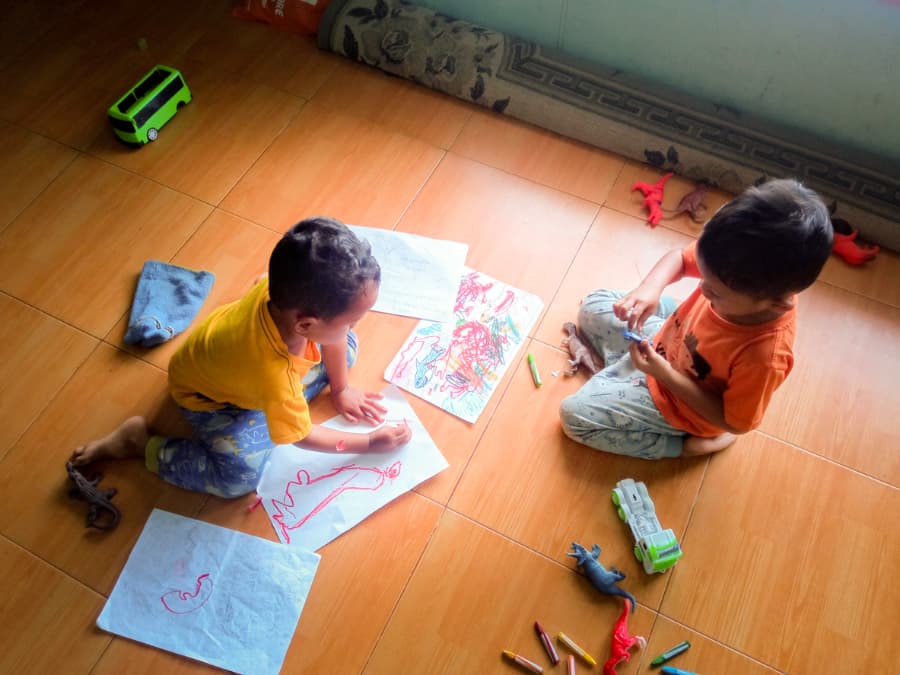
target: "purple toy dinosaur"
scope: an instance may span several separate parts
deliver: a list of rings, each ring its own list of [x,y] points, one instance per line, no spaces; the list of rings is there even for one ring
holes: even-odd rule
[[[573,542],[572,547],[574,552],[566,555],[576,558],[578,565],[582,567],[588,579],[596,589],[606,594],[620,596],[631,601],[631,609],[633,613],[635,606],[635,598],[628,592],[620,588],[615,584],[625,578],[625,574],[613,567],[608,570],[597,560],[601,551],[600,546],[595,544],[590,553],[581,545]]]

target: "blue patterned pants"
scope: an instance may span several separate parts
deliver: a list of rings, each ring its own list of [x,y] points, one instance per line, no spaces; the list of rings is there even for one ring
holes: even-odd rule
[[[604,360],[604,368],[587,381],[579,391],[561,401],[560,414],[563,431],[572,439],[593,448],[617,454],[650,459],[681,456],[685,432],[670,425],[658,410],[649,391],[645,374],[633,365],[627,342],[623,335],[625,323],[616,318],[613,312],[613,304],[625,295],[621,292],[601,290],[591,293],[582,303],[578,320],[580,332]],[[663,297],[655,314],[646,320],[642,330],[649,337],[654,336],[678,304],[671,298]]]
[[[213,411],[193,411],[182,408],[182,413],[193,428],[196,438],[189,439],[152,436],[145,449],[147,467],[169,483],[189,490],[209,493],[220,497],[231,498],[249,493],[256,489],[267,461],[275,445],[270,438],[264,413],[259,410],[249,410],[229,405]],[[309,402],[330,383],[323,364],[319,363],[307,373],[303,380],[305,397]],[[347,363],[350,368],[357,359],[358,347],[356,335],[351,331],[348,335]]]

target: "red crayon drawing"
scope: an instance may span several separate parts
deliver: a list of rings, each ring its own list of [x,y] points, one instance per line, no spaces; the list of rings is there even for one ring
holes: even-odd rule
[[[160,599],[166,610],[175,614],[186,614],[197,610],[206,603],[213,591],[213,583],[209,574],[205,573],[197,577],[195,589],[191,592],[174,589],[163,594]]]
[[[386,479],[392,480],[400,475],[402,464],[398,461],[383,469],[376,467],[364,467],[352,464],[336,468],[328,473],[313,478],[304,468],[297,471],[297,479],[286,484],[284,500],[272,499],[271,504],[274,512],[272,518],[280,527],[285,543],[291,543],[290,531],[298,529],[332,502],[336,498],[345,492],[354,490],[367,491],[376,491],[384,485]],[[326,486],[329,480],[336,485],[310,510],[303,514],[293,512],[297,504],[294,498],[294,494],[302,494],[302,487],[324,482]]]

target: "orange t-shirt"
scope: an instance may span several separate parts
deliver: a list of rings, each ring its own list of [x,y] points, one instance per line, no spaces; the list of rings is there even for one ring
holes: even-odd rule
[[[169,366],[169,386],[174,399],[180,405],[190,410],[216,410],[229,403],[245,409],[262,410],[265,414],[270,438],[277,444],[292,443],[301,440],[311,432],[312,424],[301,381],[305,374],[322,359],[316,342],[309,342],[305,354],[300,356],[290,354],[268,310],[268,279],[264,279],[240,300],[219,307],[197,326],[173,356]]]
[[[678,371],[690,377],[702,387],[723,398],[725,421],[734,429],[745,432],[756,428],[761,422],[772,395],[794,367],[792,347],[796,330],[796,305],[783,315],[769,322],[755,325],[741,325],[730,322],[715,312],[698,287],[668,318],[654,339],[656,350]],[[659,384],[655,378],[648,376],[647,381],[653,400],[664,417],[672,425],[693,435],[707,437],[719,435],[724,431],[711,423]],[[696,241],[682,251],[685,276],[701,277],[696,261]]]

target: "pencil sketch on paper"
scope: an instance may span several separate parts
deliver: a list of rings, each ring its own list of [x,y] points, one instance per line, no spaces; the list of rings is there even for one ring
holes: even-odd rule
[[[401,462],[397,461],[384,469],[361,466],[354,464],[338,467],[329,472],[313,477],[306,469],[299,469],[294,480],[289,481],[285,486],[283,499],[272,498],[270,502],[272,518],[280,529],[283,542],[291,543],[291,531],[302,527],[338,497],[347,491],[377,491],[384,485],[386,480],[392,481],[400,475],[402,466]],[[323,488],[326,494],[313,504],[303,498],[304,488],[321,483],[317,492],[322,495]]]
[[[204,605],[211,595],[213,590],[213,583],[209,573],[198,575],[193,592],[174,589],[163,594],[160,599],[166,610],[174,614],[186,614],[197,610]]]
[[[403,232],[351,225],[352,230],[371,244],[373,254],[380,264],[382,275],[379,296],[372,310],[435,321],[446,321],[451,315],[459,278],[464,266],[468,245],[463,243],[430,238]]]
[[[470,271],[462,277],[454,307],[454,320],[451,324],[420,321],[385,371],[385,379],[469,422],[475,422],[484,409],[515,354],[527,336],[544,306],[538,297],[507,285],[475,271]]]

